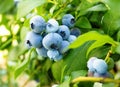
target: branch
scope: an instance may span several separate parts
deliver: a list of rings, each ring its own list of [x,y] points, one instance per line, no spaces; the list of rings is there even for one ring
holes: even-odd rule
[[[120,83],[120,80],[111,79],[109,78],[97,77],[79,77],[74,79],[73,78],[72,83],[81,82],[88,82],[86,81],[95,82],[107,82]]]

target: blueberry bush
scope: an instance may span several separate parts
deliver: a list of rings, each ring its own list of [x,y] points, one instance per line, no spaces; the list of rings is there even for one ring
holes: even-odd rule
[[[120,26],[120,0],[0,0],[0,87],[120,87]],[[32,84],[28,85],[32,80],[36,84],[33,86]]]

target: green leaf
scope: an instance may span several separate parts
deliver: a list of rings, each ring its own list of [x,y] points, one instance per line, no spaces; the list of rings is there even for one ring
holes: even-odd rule
[[[59,87],[70,87],[69,83],[70,85],[70,76],[68,79],[63,82],[63,83],[58,86]]]
[[[26,34],[30,31],[30,29],[26,27],[22,27],[20,33],[20,37],[21,41],[25,41]]]
[[[106,55],[111,48],[112,47],[105,46],[100,47],[96,48],[90,52],[88,58],[95,56],[96,57],[104,59],[106,56]]]
[[[52,66],[52,72],[53,76],[56,80],[60,82],[61,80],[61,74],[62,76],[61,72],[62,73],[63,66],[64,68],[63,61],[62,59],[61,61],[55,62]]]
[[[29,53],[29,57],[25,59],[22,63],[23,64],[21,64],[18,66],[17,67],[15,70],[14,75],[15,80],[25,69],[29,63],[30,61],[31,54],[34,49],[35,48],[32,48]]]
[[[0,0],[0,13],[4,13],[8,11],[12,8],[14,4],[14,0]]]
[[[111,37],[115,32],[116,34],[116,31],[120,28],[120,24],[119,26],[120,22],[120,18],[119,20],[120,14],[119,16],[115,16],[115,15],[110,12],[112,11],[108,11],[103,17],[102,22],[102,27],[105,33],[109,34]]]
[[[104,11],[108,10],[106,6],[103,4],[100,4],[96,5],[86,10],[89,11]]]
[[[104,83],[102,87],[115,87],[115,84],[113,83]]]
[[[42,5],[47,1],[45,0],[24,0],[20,1],[20,3],[18,5],[17,18],[18,19],[26,15],[36,7]]]
[[[91,27],[91,25],[89,21],[86,17],[80,17],[76,22],[75,26],[80,27],[78,28],[83,28],[90,29]]]
[[[120,29],[117,33],[117,41],[120,42]]]
[[[115,16],[113,17],[117,17],[120,16],[120,12],[119,14],[120,10],[120,0],[102,0],[109,8],[110,12]]]
[[[71,48],[75,48],[80,46],[86,42],[88,41],[95,40],[95,41],[90,47],[87,52],[87,56],[89,53],[89,52],[95,48],[102,46],[107,43],[108,43],[114,46],[117,45],[117,42],[112,39],[112,38],[107,35],[99,34],[99,33],[95,31],[91,31],[89,32],[84,34],[78,37],[77,40],[72,43],[69,47]]]
[[[120,42],[119,45],[115,47],[115,52],[119,54],[120,54]]]
[[[74,79],[80,76],[86,76],[87,74],[87,70],[80,70],[78,71],[73,71],[71,74],[71,78]]]
[[[77,48],[70,51],[69,55],[65,56],[65,58],[63,62],[64,62],[64,65],[66,65],[65,74],[67,75],[71,74],[71,72],[79,70],[87,70],[87,63],[86,65],[87,61],[86,54],[88,49],[93,42],[94,41],[89,41],[91,42],[87,42],[81,46]]]

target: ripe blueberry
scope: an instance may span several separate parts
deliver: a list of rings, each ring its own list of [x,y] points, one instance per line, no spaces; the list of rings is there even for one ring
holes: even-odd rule
[[[63,40],[62,39],[62,38],[59,34],[55,33],[50,33],[46,35],[43,39],[42,43],[45,48],[49,50],[52,49],[59,49]]]
[[[58,50],[48,50],[47,55],[51,60],[53,60],[59,56],[59,54]]]
[[[67,41],[62,41],[62,43],[60,49],[59,50],[61,54],[62,52],[62,54],[68,51],[68,46],[71,44]]]
[[[105,61],[101,59],[96,59],[95,61],[94,59],[93,66],[93,67],[97,73],[102,74],[106,73],[107,71],[108,66],[107,65]]]
[[[96,57],[92,57],[88,60],[87,65],[87,66],[90,72],[95,72],[95,69],[93,67],[93,62],[98,58]]]
[[[60,54],[54,58],[54,61],[58,61],[62,59],[63,56]]]
[[[52,32],[56,32],[57,31],[59,26],[58,22],[54,19],[49,19],[51,20],[48,20],[46,27],[46,32],[51,33]]]
[[[63,25],[59,26],[58,34],[59,33],[62,37],[64,39],[68,39],[68,38],[70,35],[70,31],[68,27],[64,25]]]
[[[69,42],[71,43],[76,40],[77,37],[73,35],[70,35],[68,39]]]
[[[37,52],[39,56],[46,57],[47,57],[47,49],[46,49],[43,47],[39,48],[36,48],[36,52]]]
[[[81,33],[80,29],[76,28],[72,28],[70,33],[71,35],[75,35],[77,38]]]
[[[30,48],[32,46],[36,48],[38,48],[42,46],[42,36],[38,34],[33,32],[34,31],[31,31],[27,33],[25,43],[28,48]]]
[[[37,15],[33,17],[30,19],[30,26],[32,30],[36,33],[40,33],[45,30],[45,28],[46,24],[44,19],[40,16]]]
[[[110,77],[110,73],[108,72],[101,74],[96,72],[95,71],[93,76],[96,77],[102,77],[107,78],[105,77]]]
[[[68,26],[69,27],[73,27],[75,23],[75,19],[71,14],[67,14],[63,16],[62,20],[62,24]]]

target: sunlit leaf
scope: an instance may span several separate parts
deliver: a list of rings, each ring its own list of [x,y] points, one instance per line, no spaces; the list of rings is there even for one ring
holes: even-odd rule
[[[108,10],[106,6],[102,4],[97,4],[99,5],[96,5],[88,9],[87,11],[104,11]]]
[[[114,46],[117,45],[117,42],[112,39],[112,38],[107,35],[103,35],[98,33],[99,32],[94,31],[90,31],[90,32],[84,34],[78,37],[77,40],[72,43],[69,47],[71,48],[75,48],[80,46],[86,42],[88,41],[95,40],[95,41],[90,47],[87,52],[87,56],[91,50],[98,47],[102,46],[107,43],[108,43]]]
[[[36,7],[42,5],[47,1],[45,0],[24,0],[20,1],[20,3],[18,5],[17,18],[18,19],[25,16],[26,15]]]
[[[14,0],[0,0],[0,13],[4,13],[11,9],[14,5]]]

